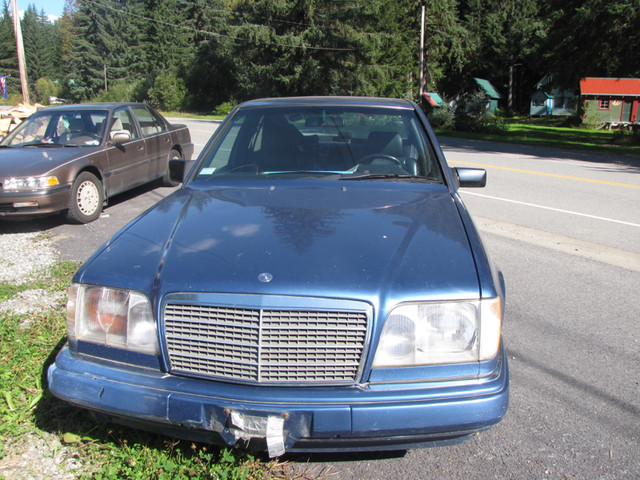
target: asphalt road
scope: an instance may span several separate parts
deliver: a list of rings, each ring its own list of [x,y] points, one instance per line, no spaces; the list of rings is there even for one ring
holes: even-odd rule
[[[511,405],[502,423],[459,446],[386,454],[292,457],[297,471],[305,470],[316,475],[333,474],[336,479],[602,479],[640,479],[640,178],[640,158],[608,156],[556,150],[443,139],[444,151],[453,166],[481,166],[487,169],[489,182],[485,189],[467,189],[461,194],[480,228],[495,261],[501,266],[507,281],[507,305],[503,331],[511,368]],[[152,185],[113,199],[99,220],[85,226],[66,225],[57,217],[22,223],[0,222],[0,231],[50,231],[62,257],[81,261],[130,219],[175,189]],[[198,152],[216,125],[206,121],[183,121],[189,125]]]

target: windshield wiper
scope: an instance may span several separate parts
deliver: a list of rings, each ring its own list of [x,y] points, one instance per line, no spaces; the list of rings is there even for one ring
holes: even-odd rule
[[[345,180],[386,180],[388,179],[393,180],[398,179],[405,180],[409,180],[428,181],[428,179],[424,177],[408,174],[399,174],[377,173],[368,173],[366,174],[361,174],[345,176],[340,179]]]
[[[32,141],[34,142],[30,142],[21,144],[12,145],[8,145],[8,147],[14,148],[15,147],[53,147],[55,148],[64,147],[65,145],[48,142]]]
[[[40,142],[42,143],[28,144],[28,146],[45,147],[52,147],[56,148],[63,147],[71,146],[75,146],[77,145],[60,144],[52,143]]]
[[[290,174],[309,174],[330,175],[341,175],[348,174],[348,171],[340,171],[318,170],[283,170],[281,171],[265,171],[260,173],[263,175],[267,175]]]

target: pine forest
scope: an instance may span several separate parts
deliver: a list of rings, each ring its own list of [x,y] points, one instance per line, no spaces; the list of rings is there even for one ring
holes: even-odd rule
[[[75,102],[96,101],[147,101],[165,111],[213,111],[255,97],[296,95],[368,95],[418,99],[421,56],[424,60],[424,89],[451,98],[474,90],[473,77],[487,79],[500,90],[512,92],[512,109],[524,111],[534,86],[544,75],[551,75],[558,87],[575,88],[582,76],[640,77],[640,0],[353,0],[66,0],[63,16],[52,22],[30,5],[21,21],[30,98],[45,105],[52,96]],[[0,75],[6,75],[10,99],[20,95],[20,80],[11,9],[5,0],[0,21]],[[424,43],[421,51],[421,5],[425,6]]]

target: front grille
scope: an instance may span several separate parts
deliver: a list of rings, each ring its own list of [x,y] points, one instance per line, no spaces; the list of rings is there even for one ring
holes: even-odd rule
[[[218,378],[234,381],[282,384],[321,383],[347,384],[356,382],[360,371],[367,334],[369,314],[367,308],[353,310],[349,309],[308,310],[297,308],[258,308],[193,304],[169,301],[164,308],[164,326],[171,373]]]

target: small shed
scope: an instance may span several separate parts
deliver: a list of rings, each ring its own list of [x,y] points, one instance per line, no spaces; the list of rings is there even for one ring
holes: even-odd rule
[[[499,105],[499,101],[504,99],[504,97],[488,80],[474,77],[474,80],[476,83],[486,95],[488,99],[487,107],[487,111],[492,114],[495,114],[497,109]]]
[[[545,75],[535,86],[536,89],[530,99],[530,116],[568,116],[576,113],[576,95],[574,91],[570,90],[564,90],[553,87],[553,77],[550,75]]]
[[[602,123],[612,126],[625,125],[638,122],[638,108],[640,100],[640,79],[634,78],[603,78],[589,77],[580,80],[580,87],[581,97],[584,103],[585,112],[594,112]]]
[[[430,106],[434,108],[438,108],[444,105],[444,101],[443,100],[437,93],[430,92],[426,92],[422,94],[423,96],[424,101]]]

